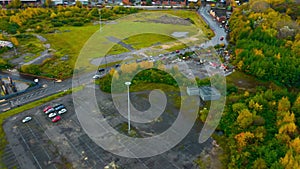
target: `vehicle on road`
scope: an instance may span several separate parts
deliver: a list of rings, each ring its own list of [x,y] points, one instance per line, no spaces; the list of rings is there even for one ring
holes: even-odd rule
[[[224,38],[223,35],[220,39],[221,41],[225,39]]]
[[[60,120],[61,120],[61,116],[58,115],[54,117],[51,121],[54,123]]]
[[[50,113],[48,117],[51,118],[55,117],[57,114],[55,113]]]
[[[59,111],[58,110],[58,114],[63,114],[68,111],[67,110],[67,109],[64,108],[62,109]]]
[[[174,52],[178,53],[181,51],[177,50]]]
[[[32,121],[32,117],[28,116],[26,117],[23,119],[22,118],[22,123],[26,123],[30,121],[31,119]]]
[[[117,64],[113,67],[118,68],[122,65],[118,64]]]

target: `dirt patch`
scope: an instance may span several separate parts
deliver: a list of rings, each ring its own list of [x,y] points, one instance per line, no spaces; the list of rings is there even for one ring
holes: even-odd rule
[[[139,20],[134,22],[149,22],[158,23],[167,24],[184,25],[188,25],[188,26],[192,24],[189,20],[177,17],[166,15],[164,15],[157,18],[153,19],[147,19],[143,21]]]

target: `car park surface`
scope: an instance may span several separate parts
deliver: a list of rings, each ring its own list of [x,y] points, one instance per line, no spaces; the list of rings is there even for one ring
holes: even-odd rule
[[[137,159],[124,158],[113,154],[103,149],[93,142],[81,127],[74,110],[72,100],[72,95],[68,95],[51,102],[47,105],[55,105],[55,103],[63,103],[69,112],[61,115],[60,123],[53,123],[42,111],[42,106],[30,110],[9,119],[5,124],[5,132],[7,133],[9,144],[6,151],[20,152],[19,155],[14,157],[19,161],[23,161],[19,159],[26,159],[27,163],[19,162],[15,163],[22,168],[58,168],[67,168],[61,165],[67,161],[75,168],[93,168],[97,169],[102,168],[114,161],[118,165],[124,168],[137,169],[150,169],[154,168],[163,169],[183,168],[196,169],[194,161],[198,154],[205,150],[204,147],[209,148],[209,144],[211,140],[203,144],[198,144],[198,136],[197,129],[192,129],[191,133],[178,145],[167,152],[157,156],[147,158]],[[99,90],[97,90],[97,99],[101,100],[99,106],[108,105],[102,110],[108,112],[103,115],[108,117],[110,124],[115,128],[118,123],[122,123],[122,116],[118,116],[110,102],[108,96],[99,97]],[[168,127],[168,123],[172,121],[173,115],[164,113],[164,119],[168,120],[163,122],[163,126],[152,128],[157,132],[162,132],[162,128]],[[14,118],[21,118],[29,114],[33,116],[32,122],[25,124],[15,122]],[[132,99],[137,103],[142,99],[132,94]],[[145,133],[149,133],[147,127],[142,129]],[[109,117],[117,117],[112,119]],[[138,107],[144,107],[144,105]]]

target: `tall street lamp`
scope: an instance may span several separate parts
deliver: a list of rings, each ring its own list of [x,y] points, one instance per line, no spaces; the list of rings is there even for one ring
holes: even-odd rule
[[[130,133],[130,100],[129,91],[129,87],[131,84],[131,82],[125,82],[126,87],[127,86],[128,100],[128,133]]]

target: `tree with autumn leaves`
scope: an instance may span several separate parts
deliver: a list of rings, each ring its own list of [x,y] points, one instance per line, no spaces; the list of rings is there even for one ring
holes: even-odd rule
[[[299,127],[295,120],[300,118],[299,110],[300,96],[295,93],[290,93],[283,89],[272,90],[270,89],[256,93],[242,93],[230,94],[233,95],[239,96],[239,100],[235,102],[228,101],[226,106],[220,123],[218,129],[223,131],[225,135],[219,136],[214,136],[225,151],[222,158],[225,166],[229,168],[249,168],[265,169],[270,168],[274,169],[279,168],[293,168],[290,166],[299,166],[300,148],[300,142]]]

